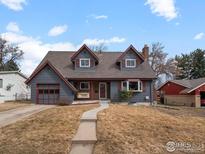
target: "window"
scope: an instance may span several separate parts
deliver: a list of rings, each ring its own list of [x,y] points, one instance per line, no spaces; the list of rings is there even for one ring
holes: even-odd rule
[[[0,88],[3,88],[3,79],[0,79]]]
[[[125,62],[125,66],[128,68],[132,68],[136,67],[136,59],[126,59]]]
[[[122,81],[122,90],[125,91],[123,90],[127,91],[140,92],[142,92],[142,82],[140,81]]]
[[[84,58],[80,59],[80,67],[90,67],[90,59],[88,58]]]
[[[89,90],[90,86],[89,87],[89,82],[80,82],[80,90]]]

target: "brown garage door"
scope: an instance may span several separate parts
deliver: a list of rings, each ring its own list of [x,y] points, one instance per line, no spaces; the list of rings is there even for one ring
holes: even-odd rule
[[[60,91],[59,86],[59,84],[38,84],[37,87],[37,103],[42,104],[56,104],[58,102],[59,98]]]

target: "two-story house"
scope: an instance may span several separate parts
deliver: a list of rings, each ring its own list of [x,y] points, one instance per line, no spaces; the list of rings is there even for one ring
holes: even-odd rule
[[[140,102],[152,102],[153,98],[153,81],[156,77],[154,72],[148,62],[149,49],[146,44],[142,50],[142,53],[138,52],[131,44],[124,52],[111,52],[107,51],[103,52],[93,52],[88,46],[84,45],[77,51],[49,51],[45,57],[26,82],[27,84],[31,86],[31,99],[33,103],[48,104],[54,104],[60,101],[71,103],[75,100],[84,100],[82,99],[92,100],[109,99],[112,101],[120,101],[119,95],[120,91],[124,90],[133,92],[133,96],[130,100],[131,103]]]

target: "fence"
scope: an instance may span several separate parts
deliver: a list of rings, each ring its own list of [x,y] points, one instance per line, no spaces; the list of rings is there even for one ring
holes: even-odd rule
[[[24,93],[20,94],[16,93],[15,96],[15,100],[18,101],[25,101],[23,100],[27,101],[31,99],[31,94],[27,93],[28,94],[22,94]]]

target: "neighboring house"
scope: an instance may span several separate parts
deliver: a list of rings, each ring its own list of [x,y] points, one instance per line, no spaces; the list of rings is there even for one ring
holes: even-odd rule
[[[45,57],[26,82],[27,84],[31,86],[31,98],[32,102],[37,103],[54,104],[60,101],[69,102],[70,104],[74,100],[81,100],[85,99],[90,100],[109,99],[112,101],[119,101],[119,93],[123,90],[133,91],[133,96],[130,100],[131,103],[140,102],[152,102],[153,98],[153,81],[156,77],[148,62],[149,49],[146,45],[143,49],[142,53],[138,52],[132,45],[124,52],[94,52],[85,45],[83,45],[77,52],[49,51]]]
[[[168,81],[162,85],[158,88],[159,94],[160,94],[162,103],[167,104],[174,105],[178,105],[193,106],[198,107],[205,106],[205,78],[198,78],[200,79],[184,80],[174,80]]]
[[[16,100],[18,98],[24,98],[28,95],[30,94],[30,89],[25,83],[25,82],[27,79],[27,77],[18,71],[0,71],[0,103],[5,102],[3,101]]]

